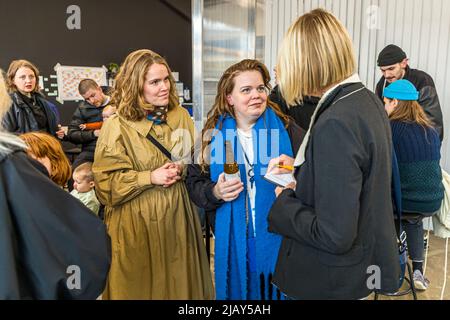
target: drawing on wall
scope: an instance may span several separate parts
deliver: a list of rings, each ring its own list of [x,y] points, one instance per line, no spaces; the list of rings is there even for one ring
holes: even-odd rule
[[[57,77],[58,91],[58,96],[56,100],[61,103],[64,103],[64,101],[75,101],[84,100],[78,92],[78,87],[79,83],[82,79],[89,78],[94,80],[101,86],[107,85],[107,79],[106,75],[107,69],[105,66],[99,67],[68,66],[63,66],[58,63],[54,68],[56,72]]]

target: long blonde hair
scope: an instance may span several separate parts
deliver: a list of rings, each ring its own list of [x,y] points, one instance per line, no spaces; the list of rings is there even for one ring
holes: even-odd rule
[[[49,134],[40,132],[30,132],[18,136],[27,144],[27,154],[36,158],[43,158],[47,157],[50,161],[52,171],[50,175],[51,180],[63,188],[71,176],[71,169],[70,164],[65,154],[59,141]]]
[[[151,65],[156,64],[160,64],[165,66],[169,74],[170,87],[169,110],[175,108],[179,103],[175,82],[170,69],[165,59],[158,54],[150,50],[142,49],[133,52],[128,55],[121,66],[116,78],[116,82],[115,89],[112,96],[111,104],[117,107],[118,113],[126,119],[132,121],[141,121],[145,116],[145,110],[153,111],[155,107],[144,100],[143,89],[146,75]]]
[[[3,76],[3,72],[0,68],[0,120],[4,118],[3,117],[8,110],[12,103],[12,100],[11,100],[6,88],[5,82]],[[1,120],[0,123],[1,125]]]
[[[21,140],[16,136],[8,133],[2,132],[2,125],[1,125],[3,117],[11,106],[12,102],[6,88],[6,86],[3,75],[3,72],[0,68],[0,156],[7,154],[13,150],[10,148],[15,147],[21,149],[25,149],[25,145],[22,140]]]
[[[298,18],[291,26],[285,36],[280,50],[277,65],[277,75],[281,92],[288,105],[301,104],[304,96],[316,95],[332,85],[341,82],[355,73],[356,69],[356,63],[352,43],[347,31],[337,18],[330,13],[322,9],[316,9]]]
[[[261,75],[265,86],[268,91],[271,89],[270,80],[270,74],[265,65],[257,60],[246,59],[229,67],[223,74],[218,84],[217,91],[214,104],[208,114],[207,120],[202,131],[201,138],[202,139],[201,143],[200,164],[202,165],[202,169],[205,169],[206,164],[205,157],[205,150],[213,137],[208,135],[211,133],[211,129],[214,129],[220,117],[229,114],[236,120],[234,109],[228,104],[227,97],[233,90],[235,85],[235,78],[244,71],[258,71]],[[283,122],[287,126],[291,119],[281,111],[278,105],[273,102],[267,96],[267,106],[270,107]],[[219,129],[221,129],[221,124],[219,124]]]

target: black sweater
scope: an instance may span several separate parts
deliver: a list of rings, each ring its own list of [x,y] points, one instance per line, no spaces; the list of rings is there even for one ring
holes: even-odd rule
[[[311,118],[320,100],[320,97],[304,97],[303,103],[301,104],[289,107],[288,106],[285,101],[281,94],[278,85],[273,90],[269,97],[270,100],[278,105],[283,113],[293,118],[296,124],[306,131],[309,129]]]

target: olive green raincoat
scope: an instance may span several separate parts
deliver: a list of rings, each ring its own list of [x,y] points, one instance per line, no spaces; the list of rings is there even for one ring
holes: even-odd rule
[[[129,121],[118,115],[106,120],[97,143],[93,168],[98,198],[105,206],[105,222],[111,239],[112,253],[112,263],[103,299],[214,299],[214,293],[210,271],[198,216],[190,201],[183,179],[168,188],[152,185],[150,175],[152,171],[159,168],[169,161],[146,137],[149,133],[171,152],[174,156],[179,157],[188,153],[193,142],[193,124],[186,110],[180,106],[168,111],[167,124],[158,125],[146,119],[135,122]]]

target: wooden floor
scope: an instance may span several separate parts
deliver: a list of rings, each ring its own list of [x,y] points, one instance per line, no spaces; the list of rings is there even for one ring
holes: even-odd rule
[[[425,272],[426,277],[430,280],[430,285],[427,291],[422,292],[418,291],[418,300],[440,300],[444,281],[445,246],[445,240],[434,236],[431,231],[429,241],[429,246],[427,262]],[[450,272],[448,267],[447,269],[447,280],[445,292],[442,300],[450,300]],[[413,300],[412,294],[401,297],[394,297],[380,296],[379,300]],[[211,239],[211,273],[214,274],[214,239]],[[368,298],[368,300],[373,300],[373,295]],[[405,283],[403,290],[406,286],[406,285]]]

